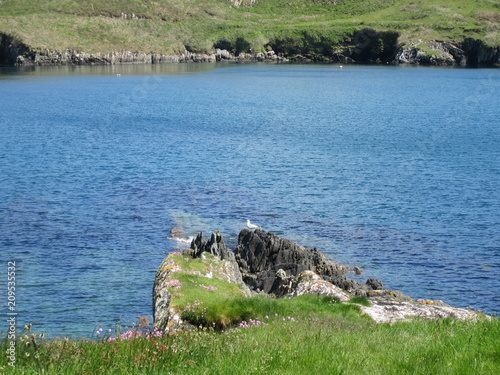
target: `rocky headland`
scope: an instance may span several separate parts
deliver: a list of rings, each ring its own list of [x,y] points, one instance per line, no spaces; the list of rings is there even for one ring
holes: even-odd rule
[[[219,231],[213,232],[209,240],[205,240],[201,233],[192,241],[190,246],[181,252],[168,255],[161,264],[156,275],[153,291],[153,311],[155,328],[163,330],[178,330],[190,326],[190,321],[183,321],[181,308],[175,300],[185,296],[175,291],[180,287],[179,275],[192,274],[203,279],[216,279],[229,284],[236,295],[247,297],[258,294],[274,298],[291,298],[306,294],[329,296],[342,303],[356,303],[355,297],[366,297],[369,305],[359,304],[360,309],[378,323],[387,323],[422,318],[434,319],[451,318],[466,320],[476,320],[480,317],[473,311],[452,307],[441,301],[415,300],[400,292],[385,289],[381,281],[371,278],[363,282],[358,282],[345,276],[350,272],[360,274],[361,270],[356,267],[350,268],[336,263],[329,259],[316,248],[307,248],[260,229],[252,230],[245,229],[240,232],[237,247],[233,250],[227,248]],[[204,283],[200,283],[199,288],[208,288]]]

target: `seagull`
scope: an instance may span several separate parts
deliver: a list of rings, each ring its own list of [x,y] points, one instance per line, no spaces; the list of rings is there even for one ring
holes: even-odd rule
[[[256,225],[251,223],[250,220],[247,219],[246,222],[247,228],[252,229],[256,229],[260,227]]]

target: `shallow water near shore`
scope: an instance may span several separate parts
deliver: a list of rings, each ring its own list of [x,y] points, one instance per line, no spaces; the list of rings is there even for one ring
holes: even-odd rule
[[[156,269],[165,256],[180,245],[169,239],[171,228],[180,228],[186,237],[219,229],[232,248],[247,218],[267,230],[305,246],[316,247],[336,261],[364,269],[360,281],[372,276],[383,281],[386,288],[400,290],[414,298],[440,299],[456,307],[470,306],[492,313],[500,310],[500,177],[499,70],[363,66],[239,64],[180,64],[151,66],[0,68],[0,256],[5,276],[8,261],[16,261],[16,309],[19,329],[31,321],[35,330],[52,336],[91,337],[97,323],[112,329],[116,323],[131,325],[138,316],[151,316],[151,292]]]

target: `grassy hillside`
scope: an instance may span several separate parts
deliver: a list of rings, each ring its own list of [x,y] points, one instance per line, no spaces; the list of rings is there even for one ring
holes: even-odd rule
[[[214,46],[227,47],[244,51],[262,51],[273,41],[312,39],[321,43],[334,44],[352,36],[354,31],[369,28],[381,31],[397,31],[401,43],[431,40],[460,41],[467,37],[482,39],[490,46],[500,46],[500,4],[498,0],[261,0],[167,0],[149,1],[127,0],[89,0],[80,2],[68,0],[2,0],[0,6],[0,32],[11,35],[34,49],[74,49],[89,52],[104,52],[126,50],[163,53],[176,53],[187,49],[194,52],[209,52]]]

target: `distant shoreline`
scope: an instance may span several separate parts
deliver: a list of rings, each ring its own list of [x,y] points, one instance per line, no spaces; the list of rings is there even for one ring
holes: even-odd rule
[[[290,53],[286,51],[274,50],[269,49],[265,52],[236,52],[225,49],[214,49],[209,53],[198,53],[186,51],[176,54],[168,54],[125,51],[119,51],[104,53],[90,53],[69,49],[64,50],[34,49],[8,35],[0,33],[0,66],[65,66],[98,65],[148,64],[195,63],[202,62],[206,63],[221,62],[260,62],[283,63],[337,63],[341,64],[364,63],[387,65],[457,66],[468,67],[484,66],[489,67],[500,67],[500,48],[490,47],[484,44],[482,40],[468,38],[461,43],[453,43],[438,41],[433,41],[423,49],[419,44],[402,45],[392,44],[388,50],[383,48],[375,49],[369,44],[361,46],[354,44],[339,46],[323,46],[327,49],[334,47],[337,52],[326,55],[321,53]]]

